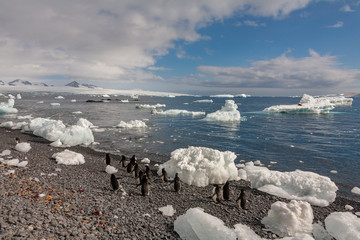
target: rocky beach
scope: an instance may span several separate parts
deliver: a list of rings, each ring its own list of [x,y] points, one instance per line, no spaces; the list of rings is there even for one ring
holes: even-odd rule
[[[174,222],[178,216],[182,215],[190,208],[199,207],[208,213],[221,219],[227,227],[232,227],[236,224],[241,223],[247,225],[261,237],[275,240],[278,236],[266,230],[261,221],[267,214],[271,204],[277,201],[290,202],[288,200],[273,196],[249,187],[251,183],[244,181],[233,181],[229,184],[232,191],[231,200],[215,203],[211,198],[214,186],[198,187],[183,184],[183,189],[179,194],[174,192],[172,184],[162,182],[157,174],[156,159],[152,159],[148,156],[137,156],[139,160],[149,157],[151,161],[150,166],[152,173],[150,189],[150,196],[144,198],[141,194],[141,188],[137,186],[139,182],[120,165],[121,155],[111,155],[111,165],[120,170],[115,174],[121,186],[119,191],[113,191],[110,182],[110,175],[105,172],[105,153],[97,152],[87,147],[77,146],[66,149],[82,154],[85,158],[85,163],[81,165],[67,165],[57,164],[52,155],[65,149],[52,147],[47,140],[15,130],[0,128],[0,152],[10,149],[10,157],[28,161],[28,165],[24,168],[13,167],[0,163],[0,239],[180,239],[179,235],[174,230]],[[345,212],[345,205],[354,206],[353,213],[358,212],[360,208],[360,203],[345,198],[337,197],[335,201],[327,207],[312,206],[314,213],[314,223],[321,222],[332,212]],[[246,210],[236,208],[236,201],[241,189],[245,189],[248,201]],[[15,138],[20,138],[22,142],[29,142],[32,149],[26,153],[15,151]],[[172,216],[164,216],[158,209],[171,204],[177,212]],[[145,171],[145,164],[139,161],[140,168]]]

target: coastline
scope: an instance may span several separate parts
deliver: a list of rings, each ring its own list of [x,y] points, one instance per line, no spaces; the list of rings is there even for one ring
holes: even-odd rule
[[[133,239],[144,238],[161,239],[180,239],[174,229],[173,224],[177,217],[185,213],[189,208],[200,207],[206,212],[221,219],[229,228],[239,223],[247,225],[259,235],[264,238],[277,238],[273,233],[265,231],[260,221],[266,216],[271,204],[277,201],[290,201],[254,189],[250,189],[248,181],[231,181],[231,188],[234,192],[231,196],[231,201],[220,204],[214,203],[210,197],[212,192],[213,186],[201,188],[184,184],[182,194],[176,194],[173,190],[172,185],[162,183],[154,165],[157,159],[151,159],[150,167],[152,171],[150,197],[142,197],[140,188],[135,188],[139,181],[120,166],[120,156],[112,155],[112,165],[119,170],[115,175],[120,178],[119,182],[127,194],[123,196],[121,191],[113,192],[110,183],[110,175],[105,172],[105,154],[86,147],[78,146],[66,148],[85,156],[85,164],[73,166],[59,165],[50,157],[55,153],[66,149],[50,147],[48,140],[15,130],[0,128],[0,152],[7,149],[11,150],[11,156],[20,160],[28,160],[29,164],[24,168],[11,167],[1,164],[0,169],[0,180],[2,187],[0,191],[0,239],[20,239],[24,238],[33,239],[49,238],[62,239]],[[345,204],[354,207],[353,213],[360,211],[360,203],[349,199],[337,197],[335,201],[327,207],[320,207],[312,206],[314,213],[314,223],[319,221],[323,223],[325,218],[333,211],[345,212]],[[247,191],[248,210],[237,210],[235,201],[243,187]],[[18,152],[14,149],[16,136],[20,138],[22,142],[30,142],[32,149],[27,153]],[[175,208],[176,212],[172,217],[163,216],[158,208],[171,205]],[[14,175],[4,175],[10,170],[16,170]],[[45,194],[45,197],[39,197],[38,194]],[[140,163],[141,168],[145,169],[144,164]]]

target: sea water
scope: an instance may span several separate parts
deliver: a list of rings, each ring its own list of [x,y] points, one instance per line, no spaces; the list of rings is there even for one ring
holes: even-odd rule
[[[7,121],[24,121],[16,120],[16,116],[46,117],[57,120],[62,120],[65,124],[74,125],[79,118],[85,118],[97,126],[100,131],[93,130],[95,141],[100,144],[89,146],[96,150],[116,154],[135,155],[163,162],[168,160],[172,151],[190,146],[208,147],[222,151],[232,151],[237,155],[236,164],[242,160],[249,161],[259,161],[271,170],[292,171],[297,169],[314,172],[331,178],[340,188],[337,194],[360,201],[359,197],[349,192],[355,186],[359,187],[360,181],[360,102],[358,98],[354,99],[352,106],[337,107],[328,114],[269,114],[261,110],[274,105],[287,104],[297,104],[301,98],[279,97],[262,97],[232,98],[238,106],[243,120],[235,123],[208,122],[202,120],[205,116],[167,116],[151,114],[151,109],[137,109],[136,104],[166,104],[164,110],[175,109],[209,113],[219,110],[229,98],[201,97],[182,96],[173,98],[163,97],[140,96],[137,102],[127,96],[111,96],[111,102],[85,102],[89,100],[101,100],[101,96],[77,95],[70,95],[62,94],[65,99],[54,99],[60,94],[23,94],[21,99],[15,101],[15,106],[20,112],[15,115],[0,115],[0,122]],[[127,122],[131,120],[143,120],[146,124],[147,128],[131,129],[123,129],[115,127],[122,121]],[[212,99],[214,102],[194,102],[202,99]],[[129,102],[120,102],[128,98]],[[50,103],[60,103],[56,105]]]

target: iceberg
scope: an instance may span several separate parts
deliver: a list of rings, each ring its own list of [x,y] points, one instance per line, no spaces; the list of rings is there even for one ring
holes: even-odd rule
[[[328,113],[335,108],[335,104],[331,103],[329,99],[325,98],[315,98],[307,94],[304,94],[302,98],[298,104],[288,105],[277,105],[266,108],[263,110],[264,112],[275,113],[285,113],[296,114],[294,113],[304,114],[308,113],[313,114],[324,114]]]
[[[0,105],[0,114],[13,114],[18,112],[19,111],[15,108],[14,107],[15,101],[12,97],[11,99],[9,99],[7,103],[5,103],[1,102]]]
[[[349,212],[335,212],[331,214],[325,219],[325,223],[326,229],[329,233],[333,237],[338,240],[350,240],[348,239],[356,240],[360,240],[360,218],[359,218],[355,215]]]
[[[184,110],[174,109],[167,110],[165,111],[153,109],[152,114],[155,114],[169,116],[189,116],[193,117],[197,116],[201,116],[205,115],[205,112],[197,112]]]
[[[149,109],[162,108],[167,106],[164,104],[159,104],[159,103],[155,105],[143,104],[138,104],[137,103],[136,108],[140,109],[144,108],[145,109]]]
[[[226,122],[237,122],[241,120],[241,115],[239,111],[237,109],[238,107],[233,100],[225,100],[225,105],[221,108],[222,109],[215,112],[207,114],[205,118],[203,120],[207,121]]]
[[[182,181],[190,185],[194,185],[199,187],[203,187],[212,184],[223,184],[230,180],[238,180],[238,172],[234,162],[236,158],[235,153],[228,151],[223,152],[210,148],[189,146],[191,147],[178,149],[172,152],[170,160],[164,163],[159,165],[158,176],[162,175],[162,170],[164,167],[170,177],[174,177],[177,172]]]
[[[219,94],[217,95],[210,95],[210,97],[217,98],[234,98],[234,95],[228,94]]]
[[[194,103],[213,103],[213,100],[211,99],[204,99],[200,100],[195,100]]]
[[[295,236],[299,234],[312,234],[312,223],[314,218],[313,211],[310,204],[307,202],[293,200],[288,203],[278,201],[272,204],[267,216],[262,219],[261,223],[265,225],[265,227],[275,233],[281,237],[290,236]]]
[[[85,162],[84,156],[82,154],[71,151],[67,149],[65,149],[65,150],[61,152],[55,153],[52,156],[52,158],[56,159],[57,164],[72,165],[77,165],[84,164]]]
[[[121,128],[143,128],[147,127],[146,123],[140,120],[132,120],[128,122],[121,121],[116,127]]]
[[[60,140],[63,145],[72,146],[83,144],[88,145],[94,142],[94,137],[90,128],[94,125],[86,119],[80,118],[76,124],[68,127],[60,120],[54,120],[42,118],[35,118],[30,121],[27,125],[23,126],[23,130],[27,131],[31,131],[34,135],[42,137],[52,142]]]
[[[272,171],[265,167],[252,166],[249,164],[243,169],[246,171],[247,179],[251,183],[251,187],[270,194],[289,199],[306,201],[313,205],[324,207],[327,206],[335,200],[336,196],[336,192],[338,189],[334,182],[331,181],[330,178],[316,174],[316,173],[298,170],[291,172],[286,172]]]

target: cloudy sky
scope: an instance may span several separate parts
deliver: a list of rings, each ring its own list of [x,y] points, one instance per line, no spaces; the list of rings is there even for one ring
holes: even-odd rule
[[[106,88],[155,90],[197,94],[208,94],[225,93],[234,94],[243,93],[269,96],[360,92],[360,0],[197,0],[120,0],[104,0],[100,1],[88,0],[59,1],[53,0],[0,0],[0,79],[7,82],[18,78],[35,82],[44,82],[60,86],[74,80],[83,83],[89,83]]]

